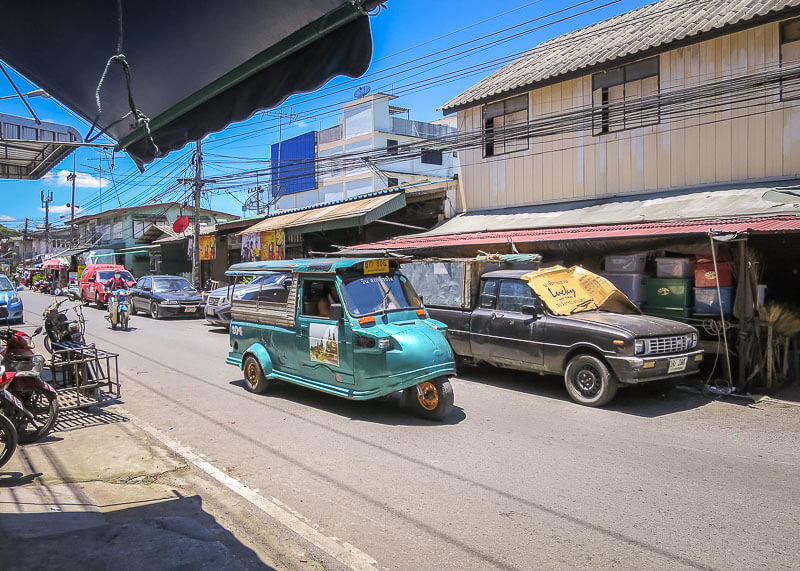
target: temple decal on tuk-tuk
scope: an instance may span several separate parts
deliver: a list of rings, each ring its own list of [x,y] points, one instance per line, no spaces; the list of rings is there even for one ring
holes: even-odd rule
[[[335,366],[339,366],[339,352],[338,325],[311,323],[309,333],[309,351],[311,360],[329,364]]]

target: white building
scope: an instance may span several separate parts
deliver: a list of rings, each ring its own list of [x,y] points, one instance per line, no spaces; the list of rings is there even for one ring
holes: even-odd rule
[[[276,203],[278,210],[288,210],[355,197],[395,186],[426,180],[433,183],[453,180],[458,168],[458,159],[455,152],[442,152],[436,140],[445,137],[454,137],[457,133],[455,117],[429,122],[411,121],[409,109],[389,105],[397,97],[383,93],[375,93],[343,105],[338,125],[316,133],[316,188],[279,197]],[[392,155],[398,155],[398,160],[391,159]],[[425,146],[426,141],[430,141],[430,147]]]

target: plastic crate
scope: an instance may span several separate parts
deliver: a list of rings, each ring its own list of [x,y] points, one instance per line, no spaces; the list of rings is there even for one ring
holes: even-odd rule
[[[713,263],[697,263],[694,270],[695,280],[695,286],[700,287],[716,287],[718,279],[720,286],[727,287],[732,285],[731,267],[729,262],[718,262],[716,272]]]
[[[647,305],[652,307],[667,308],[687,308],[692,306],[692,279],[670,278],[645,278],[645,288]]]
[[[605,271],[611,273],[643,273],[648,255],[647,251],[628,255],[609,255],[605,257]]]
[[[693,262],[691,258],[655,258],[657,269],[656,275],[660,278],[685,278],[693,276]]]
[[[695,313],[699,314],[720,315],[720,298],[716,287],[698,287],[694,288],[695,300]],[[733,287],[720,287],[722,314],[730,314],[732,311],[734,290],[733,292]]]
[[[690,308],[668,308],[656,307],[645,305],[641,308],[644,314],[659,317],[685,322],[687,321],[690,315]]]
[[[628,297],[633,303],[641,304],[645,299],[645,293],[644,280],[647,276],[641,273],[618,273],[606,272],[601,275],[610,281],[618,289]]]

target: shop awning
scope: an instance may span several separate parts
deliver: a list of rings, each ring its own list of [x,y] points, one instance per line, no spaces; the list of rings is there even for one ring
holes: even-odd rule
[[[618,238],[630,238],[717,233],[755,233],[800,232],[800,216],[779,216],[773,217],[694,221],[666,222],[546,228],[526,230],[470,233],[457,234],[406,236],[373,243],[354,246],[343,250],[343,254],[364,254],[365,252],[419,250],[457,246],[541,242],[550,242]]]
[[[70,263],[68,259],[64,257],[54,257],[43,261],[41,265],[43,269],[55,270],[60,269],[67,269],[70,267]]]
[[[0,134],[0,179],[15,179],[32,180],[39,179],[72,152],[81,141],[81,136],[74,128],[49,122],[37,122],[32,119],[4,114],[0,114],[0,123],[2,127]]]
[[[389,193],[376,193],[367,197],[362,197],[340,201],[274,215],[266,218],[238,234],[243,235],[279,229],[283,229],[287,236],[298,235],[310,231],[320,231],[361,226],[371,223],[406,206],[405,195],[402,191]]]
[[[224,2],[197,2],[189,0],[120,2],[105,0],[87,0],[80,2],[48,2],[45,9],[37,2],[4,2],[3,10],[4,31],[0,39],[0,58],[71,109],[109,134],[140,166],[236,121],[244,120],[258,110],[274,107],[293,93],[312,91],[336,75],[361,76],[371,61],[372,44],[367,12],[378,4],[377,0],[294,0],[287,2],[232,0]],[[101,111],[94,97],[108,64],[108,69],[100,89]],[[132,78],[127,84],[123,59],[116,56],[123,53]],[[149,119],[149,125],[135,117],[131,107]]]
[[[160,244],[154,244],[152,245],[139,245],[134,247],[119,249],[115,250],[113,254],[124,254],[147,253],[151,253],[152,251],[160,249]]]

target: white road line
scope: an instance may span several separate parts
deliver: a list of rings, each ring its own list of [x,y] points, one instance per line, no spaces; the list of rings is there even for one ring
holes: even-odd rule
[[[138,426],[180,456],[218,481],[232,491],[247,500],[286,527],[349,568],[357,571],[366,570],[373,571],[379,568],[377,561],[367,554],[348,543],[340,543],[333,538],[323,534],[307,523],[309,520],[283,504],[274,497],[266,498],[214,466],[189,447],[183,445],[117,405],[118,408]]]

